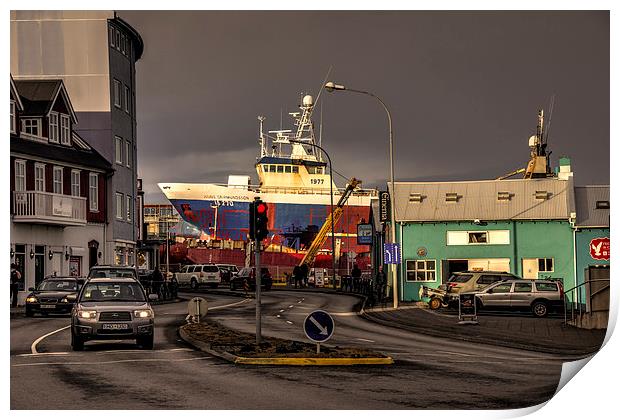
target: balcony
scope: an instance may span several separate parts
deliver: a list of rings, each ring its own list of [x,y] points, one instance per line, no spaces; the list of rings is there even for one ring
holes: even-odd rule
[[[82,226],[86,224],[86,198],[36,191],[13,191],[13,222],[19,222],[35,224],[46,224],[62,226]]]

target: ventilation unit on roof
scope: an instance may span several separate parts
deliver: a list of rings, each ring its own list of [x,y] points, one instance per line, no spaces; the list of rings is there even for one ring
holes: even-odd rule
[[[540,200],[544,200],[548,199],[550,194],[546,191],[536,191],[535,194],[535,198]]]
[[[497,195],[497,200],[500,201],[510,201],[513,195],[512,193],[508,192],[498,192]]]
[[[610,203],[611,202],[602,200],[603,201],[596,201],[596,209],[609,209],[610,207]]]
[[[418,193],[410,193],[409,198],[409,202],[414,202],[421,203],[425,197],[422,194]]]
[[[453,192],[448,192],[450,193],[446,193],[445,200],[447,202],[458,202],[459,199],[463,197],[457,194],[459,193]]]

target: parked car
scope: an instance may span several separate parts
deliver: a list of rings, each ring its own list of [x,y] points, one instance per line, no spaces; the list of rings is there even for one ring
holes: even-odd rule
[[[97,265],[90,268],[88,278],[132,278],[138,280],[139,278],[138,271],[134,266]]]
[[[250,290],[255,290],[256,284],[256,271],[255,267],[245,267],[240,270],[237,274],[231,278],[230,285],[230,290],[243,289],[244,282],[247,282],[248,286]],[[263,289],[267,291],[271,289],[273,281],[270,273],[267,267],[261,267],[261,285]]]
[[[219,269],[221,274],[222,284],[228,284],[230,283],[230,279],[239,272],[239,270],[236,265],[226,264],[215,264],[217,265]]]
[[[85,279],[77,277],[47,277],[35,288],[29,288],[30,294],[27,296],[25,306],[25,313],[27,317],[32,317],[36,312],[45,315],[54,313],[59,314],[68,314],[70,313],[77,298],[77,294],[83,284]]]
[[[222,281],[220,270],[216,264],[198,264],[196,265],[188,265],[183,267],[178,273],[174,273],[174,274],[180,287],[188,285],[195,290],[202,285],[207,285],[213,288],[217,288]]]
[[[561,281],[539,280],[532,280],[514,279],[494,284],[475,294],[477,307],[481,310],[490,309],[529,310],[537,317],[545,317],[550,311],[562,309],[564,303],[564,293]]]
[[[154,343],[154,313],[149,303],[149,299],[154,300],[158,296],[153,294],[147,297],[141,284],[135,279],[127,277],[115,278],[93,278],[86,281],[79,293],[72,311],[71,328],[71,345],[74,351],[83,350],[84,344],[87,340],[114,339],[135,339],[140,347],[147,349],[153,349]]]

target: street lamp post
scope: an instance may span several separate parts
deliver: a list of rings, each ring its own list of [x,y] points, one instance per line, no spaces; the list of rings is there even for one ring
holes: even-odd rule
[[[334,224],[333,213],[334,209],[333,198],[333,182],[332,163],[329,155],[323,147],[313,144],[312,143],[312,147],[318,148],[325,154],[327,158],[329,163],[330,173],[330,190],[331,224],[331,231],[332,253],[332,266],[333,276],[332,278],[333,288],[336,288],[336,282],[335,245]],[[298,140],[289,139],[289,142],[293,143],[304,144],[308,144]]]
[[[392,186],[392,190],[390,206],[391,229],[390,230],[391,240],[396,242],[395,214],[394,207],[395,186],[394,181],[393,141],[393,137],[392,120],[391,115],[385,103],[377,96],[372,93],[365,91],[348,88],[330,81],[325,84],[325,88],[329,93],[335,90],[352,92],[366,95],[375,98],[381,105],[387,114],[389,127],[389,143],[390,165],[390,182]],[[395,264],[390,264],[390,270],[392,278],[393,296],[393,304],[394,308],[398,308],[398,301],[397,278]]]

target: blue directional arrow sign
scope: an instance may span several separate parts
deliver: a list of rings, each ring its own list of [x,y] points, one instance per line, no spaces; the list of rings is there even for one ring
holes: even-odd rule
[[[309,339],[315,342],[319,343],[327,341],[333,334],[335,325],[333,319],[330,314],[322,310],[316,310],[307,316],[304,322],[304,332]]]
[[[384,264],[401,264],[401,258],[400,245],[397,243],[384,243]]]

